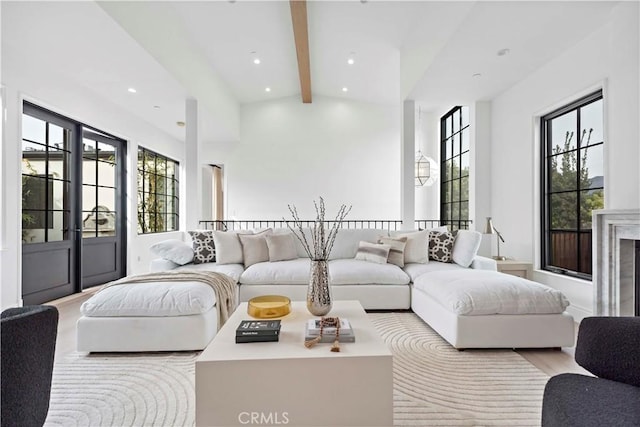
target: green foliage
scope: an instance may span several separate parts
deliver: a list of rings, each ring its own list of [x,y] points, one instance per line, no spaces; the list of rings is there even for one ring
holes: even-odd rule
[[[153,153],[140,149],[138,159],[138,229],[139,233],[157,232],[166,230],[165,218],[166,208],[165,198],[167,182],[167,165],[166,161],[159,161],[159,158]]]
[[[591,229],[591,211],[595,209],[602,209],[604,206],[603,189],[588,191],[591,185],[587,165],[587,156],[588,150],[582,150],[582,156],[580,160],[582,167],[578,172],[578,150],[571,151],[571,141],[575,133],[566,131],[565,140],[562,146],[558,144],[553,150],[549,168],[549,177],[552,194],[550,198],[550,220],[552,229],[576,230],[580,221],[580,229]],[[588,148],[592,130],[585,145],[580,144],[580,148]],[[580,194],[579,219],[578,216],[578,190]],[[582,141],[585,137],[586,130],[583,130]]]

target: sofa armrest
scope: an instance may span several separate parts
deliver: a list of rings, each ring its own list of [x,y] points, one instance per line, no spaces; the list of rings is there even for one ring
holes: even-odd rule
[[[494,259],[476,255],[474,258],[470,267],[474,269],[488,270],[493,271],[497,271],[497,264]]]
[[[581,323],[579,329],[575,355],[576,362],[598,377],[620,382],[640,387],[640,317],[587,317]]]
[[[167,260],[163,258],[158,258],[151,261],[149,269],[150,272],[157,272],[171,270],[176,268],[180,266],[180,265],[171,261]]]

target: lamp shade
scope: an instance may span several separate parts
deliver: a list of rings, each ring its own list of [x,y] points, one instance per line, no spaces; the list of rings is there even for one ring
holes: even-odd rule
[[[486,225],[484,230],[484,234],[495,234],[495,230],[492,222],[492,218],[491,217],[487,217],[486,220]]]

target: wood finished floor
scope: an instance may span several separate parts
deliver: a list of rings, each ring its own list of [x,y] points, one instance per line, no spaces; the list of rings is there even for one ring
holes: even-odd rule
[[[65,355],[76,351],[76,322],[80,316],[80,307],[83,302],[90,298],[93,293],[97,291],[98,287],[93,289],[48,303],[57,307],[59,311],[59,315],[58,334],[56,346],[56,361]],[[551,349],[529,349],[517,350],[518,353],[532,364],[542,371],[551,376],[567,372],[588,374],[585,370],[578,365],[574,360],[573,348],[564,348],[560,351]]]

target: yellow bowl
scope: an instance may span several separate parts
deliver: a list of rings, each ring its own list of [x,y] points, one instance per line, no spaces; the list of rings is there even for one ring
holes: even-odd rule
[[[291,302],[289,298],[277,295],[266,295],[253,298],[249,301],[247,311],[249,315],[255,318],[262,318],[260,319],[268,318],[283,317],[290,313],[291,309]]]

